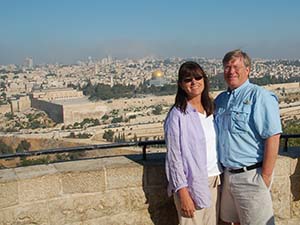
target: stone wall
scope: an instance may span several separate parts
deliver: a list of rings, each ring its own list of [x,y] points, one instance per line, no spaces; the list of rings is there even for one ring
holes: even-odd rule
[[[20,96],[19,99],[11,100],[11,110],[13,113],[18,112],[22,112],[28,109],[30,109],[31,105],[31,101],[29,96]]]
[[[271,191],[273,199],[273,206],[277,225],[300,225],[300,149],[296,148],[294,151],[288,152],[281,152],[276,164],[275,170],[274,175],[275,173],[274,182]]]
[[[32,98],[31,101],[31,105],[32,107],[46,112],[50,118],[54,121],[58,123],[63,123],[64,118],[63,117],[63,107],[60,105],[46,101],[37,99],[36,98]]]
[[[38,91],[32,92],[33,98],[37,98],[41,100],[50,101],[50,100],[52,101],[57,99],[61,99],[78,98],[83,97],[83,95],[82,91],[78,91],[71,88],[49,88],[51,89],[46,89]]]
[[[149,154],[147,161],[141,161],[141,155],[121,156],[68,162],[0,170],[0,225],[10,224],[69,225],[99,225],[145,225],[149,224],[162,225],[172,225],[177,223],[177,217],[172,198],[168,198],[166,192],[166,181],[164,173],[164,154]],[[282,225],[292,225],[300,224],[300,163],[298,159],[285,156],[280,156],[277,163],[272,191],[277,224]]]
[[[86,118],[100,119],[105,113],[107,111],[107,107],[104,105],[98,102],[85,101],[85,102],[74,103],[70,105],[63,105],[63,115],[64,121],[63,121],[65,125],[72,124],[76,122],[81,122]]]

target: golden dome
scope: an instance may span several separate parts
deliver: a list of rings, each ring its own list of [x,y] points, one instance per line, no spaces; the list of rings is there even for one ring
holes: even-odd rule
[[[152,79],[162,78],[164,75],[162,71],[160,70],[155,70],[152,74]]]

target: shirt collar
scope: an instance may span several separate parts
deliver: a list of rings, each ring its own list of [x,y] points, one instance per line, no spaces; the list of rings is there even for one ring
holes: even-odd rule
[[[192,112],[196,112],[197,111],[191,104],[187,102],[186,112],[188,113]]]
[[[228,88],[227,90],[227,94],[230,95],[231,93],[236,94],[237,94],[243,90],[244,89],[250,84],[249,79],[247,79],[242,85],[235,89],[231,90]]]

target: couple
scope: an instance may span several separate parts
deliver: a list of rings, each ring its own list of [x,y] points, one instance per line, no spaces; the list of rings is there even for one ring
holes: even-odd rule
[[[272,93],[260,87],[249,82],[249,77],[251,61],[248,55],[239,49],[226,53],[223,59],[224,77],[229,89],[218,96],[213,103],[209,96],[208,77],[200,66],[194,62],[186,62],[180,66],[178,77],[178,88],[174,105],[169,112],[164,125],[165,137],[167,147],[166,166],[166,173],[168,181],[168,193],[173,196],[181,225],[218,225],[219,213],[219,200],[220,202],[220,217],[223,222],[247,225],[269,225],[274,224],[274,219],[270,189],[274,167],[278,151],[281,127],[278,103],[276,96]],[[221,181],[219,176],[223,171],[221,194],[219,189]]]

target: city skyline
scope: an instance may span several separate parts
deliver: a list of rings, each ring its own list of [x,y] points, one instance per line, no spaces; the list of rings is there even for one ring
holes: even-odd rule
[[[243,3],[235,0],[228,3],[214,0],[209,2],[201,1],[161,1],[155,0],[144,2],[134,0],[130,1],[109,1],[105,2],[92,0],[85,1],[75,0],[46,1],[30,0],[26,1],[16,0],[12,1],[2,0],[1,5],[3,10],[0,16],[0,24],[3,32],[0,38],[0,64],[23,64],[26,57],[32,57],[35,63],[74,63],[79,60],[86,59],[89,55],[93,58],[100,58],[109,55],[119,58],[133,58],[149,56],[164,57],[195,57],[222,58],[225,52],[233,49],[240,48],[246,51],[253,57],[274,59],[278,58],[295,59],[300,59],[300,31],[297,23],[300,19],[299,10],[300,3],[296,0],[282,1],[254,1]]]

